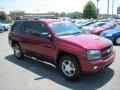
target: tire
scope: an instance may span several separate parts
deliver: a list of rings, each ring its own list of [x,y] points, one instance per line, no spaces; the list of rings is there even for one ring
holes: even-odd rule
[[[0,29],[0,33],[4,32],[4,30],[2,29]]]
[[[115,44],[118,45],[120,45],[120,37],[117,37],[115,40]]]
[[[59,63],[59,67],[62,74],[67,80],[74,81],[79,81],[82,74],[81,66],[80,65],[78,61],[77,62],[77,58],[72,55],[64,55],[66,56],[62,56]]]
[[[17,59],[23,59],[24,55],[19,44],[15,44],[13,47],[14,51],[14,54]]]

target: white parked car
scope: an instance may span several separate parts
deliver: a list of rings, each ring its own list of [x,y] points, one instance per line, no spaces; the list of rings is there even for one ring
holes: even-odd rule
[[[0,24],[1,28],[5,29],[2,31],[6,31],[10,30],[10,26],[11,28],[10,24],[5,23],[1,23],[0,21]]]
[[[0,23],[0,33],[4,32],[4,29],[2,25]]]

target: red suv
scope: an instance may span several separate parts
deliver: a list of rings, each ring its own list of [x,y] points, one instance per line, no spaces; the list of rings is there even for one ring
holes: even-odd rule
[[[13,25],[9,34],[9,43],[11,47],[12,47],[14,51],[14,55],[19,59],[22,59],[24,55],[30,56],[35,58],[44,60],[51,61],[59,68],[65,78],[72,80],[79,80],[82,73],[93,73],[102,70],[107,67],[113,62],[115,57],[115,53],[113,49],[113,45],[111,41],[105,38],[94,35],[87,35],[82,33],[82,31],[73,24],[72,23],[58,20],[25,20],[21,21],[16,21]]]

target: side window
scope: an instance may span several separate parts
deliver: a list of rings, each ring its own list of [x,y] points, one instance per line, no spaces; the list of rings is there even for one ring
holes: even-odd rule
[[[45,33],[48,32],[48,28],[47,27],[44,23],[40,22],[35,22],[34,28],[35,32],[41,33]]]
[[[11,28],[11,31],[14,32],[17,24],[18,23],[14,23]]]
[[[97,25],[96,26],[96,27],[100,27],[104,25],[105,24],[101,23]]]
[[[11,28],[11,31],[14,32],[19,32],[20,31],[21,23],[22,22],[17,22],[13,24]]]
[[[22,31],[20,32],[25,33],[26,33],[27,30],[33,30],[33,23],[30,21],[25,21],[22,26]]]

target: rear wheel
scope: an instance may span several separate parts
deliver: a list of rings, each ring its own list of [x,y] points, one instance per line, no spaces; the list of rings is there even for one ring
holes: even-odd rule
[[[60,60],[59,65],[61,72],[65,78],[73,81],[79,81],[82,74],[81,73],[81,68],[79,62],[77,62],[77,60],[74,56],[70,55],[64,55],[66,56],[62,56]]]
[[[17,59],[21,59],[25,56],[24,55],[19,44],[15,44],[13,47],[14,51],[14,55],[15,55]]]
[[[115,44],[120,45],[120,37],[117,37],[115,40]]]

